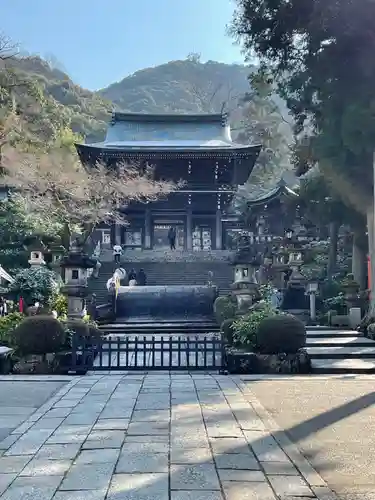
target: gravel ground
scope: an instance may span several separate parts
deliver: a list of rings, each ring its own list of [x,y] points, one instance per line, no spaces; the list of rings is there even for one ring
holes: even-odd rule
[[[271,413],[278,424],[284,429],[330,486],[342,500],[375,500],[375,376],[340,378],[329,377],[321,378],[301,378],[250,381],[246,383],[265,408]]]

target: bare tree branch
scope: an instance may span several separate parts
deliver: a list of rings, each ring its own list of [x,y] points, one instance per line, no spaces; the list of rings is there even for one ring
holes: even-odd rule
[[[117,208],[124,207],[134,201],[142,202],[157,199],[180,187],[172,182],[158,181],[153,180],[153,170],[149,168],[141,173],[137,165],[122,164],[115,168],[111,168],[100,164],[86,169],[79,161],[77,157],[62,150],[38,155],[20,152],[10,147],[4,149],[2,167],[5,175],[1,178],[1,184],[11,188],[16,195],[22,197],[27,206],[29,213],[35,213],[47,220],[54,220],[64,224],[79,225],[96,224],[100,222],[117,222],[121,224],[126,224],[125,217]]]
[[[19,49],[18,45],[13,42],[10,38],[3,33],[0,33],[0,60],[5,61],[13,58],[19,54]]]

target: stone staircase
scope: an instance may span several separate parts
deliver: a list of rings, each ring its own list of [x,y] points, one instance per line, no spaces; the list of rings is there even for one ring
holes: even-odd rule
[[[171,335],[176,336],[184,336],[219,335],[219,326],[212,318],[206,317],[198,317],[186,319],[184,318],[177,318],[173,321],[162,321],[158,319],[148,318],[132,318],[129,322],[128,320],[119,318],[117,323],[103,325],[99,328],[105,335],[109,335],[114,337],[126,335],[137,336],[141,337],[153,335],[158,336],[163,336],[167,337]]]
[[[212,275],[212,281],[219,289],[219,295],[227,294],[230,290],[230,286],[233,281],[233,269],[229,261],[230,253],[225,251],[201,252],[190,252],[178,251],[174,252],[142,251],[129,251],[124,254],[120,266],[125,268],[128,272],[132,269],[139,271],[142,267],[147,275],[147,285],[206,285],[210,279],[210,271]],[[89,291],[96,294],[98,305],[107,303],[108,297],[106,283],[118,266],[112,260],[104,259],[98,278],[89,278]]]
[[[233,271],[230,265],[224,262],[212,262],[208,263],[202,262],[127,262],[123,264],[127,271],[134,268],[137,272],[141,267],[145,271],[148,285],[206,285],[210,278],[209,273],[212,272],[212,281],[219,289],[219,294],[227,294],[230,290],[230,286],[233,281]]]
[[[106,285],[107,281],[113,276],[114,271],[117,267],[112,263],[102,263],[102,266],[98,278],[94,278],[90,277],[88,283],[89,293],[91,294],[95,293],[97,305],[102,305],[108,303],[109,296],[108,291]]]
[[[361,333],[352,330],[330,329],[327,327],[308,327],[307,332],[307,344],[306,348],[312,359],[312,363],[313,373],[375,373],[375,342],[365,337]]]
[[[229,262],[232,255],[233,255],[233,251],[229,250],[210,250],[190,251],[177,249],[175,250],[160,250],[156,249],[150,250],[140,250],[126,249],[122,256],[122,262],[139,262],[137,263],[146,262],[203,262],[207,263],[212,262]],[[113,260],[112,250],[108,249],[102,249],[100,257],[101,262],[112,262]]]

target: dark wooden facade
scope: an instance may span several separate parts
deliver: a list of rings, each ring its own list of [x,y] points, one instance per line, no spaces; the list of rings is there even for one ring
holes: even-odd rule
[[[130,162],[138,165],[141,170],[146,164],[153,167],[155,178],[160,179],[185,182],[180,190],[154,202],[132,204],[125,209],[129,223],[128,227],[98,228],[102,233],[102,243],[110,245],[116,242],[128,247],[143,249],[164,248],[168,246],[168,227],[175,226],[177,234],[177,247],[189,250],[201,250],[221,249],[225,244],[225,236],[223,232],[223,216],[238,187],[247,181],[260,150],[260,146],[249,146],[236,144],[231,141],[230,131],[226,116],[220,115],[141,115],[114,113],[105,142],[87,145],[77,145],[77,150],[83,162],[91,164],[101,162],[110,165],[116,162]]]

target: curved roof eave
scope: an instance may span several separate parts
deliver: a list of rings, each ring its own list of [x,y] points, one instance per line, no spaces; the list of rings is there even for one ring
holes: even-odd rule
[[[287,186],[283,183],[279,183],[279,185],[274,188],[267,193],[260,196],[251,200],[247,200],[247,206],[255,206],[259,205],[266,204],[282,196],[286,196],[290,198],[297,197],[300,195],[297,192]]]
[[[207,146],[208,147],[164,147],[160,146],[150,147],[113,147],[90,144],[74,144],[78,152],[90,152],[101,156],[114,154],[118,155],[125,154],[135,154],[135,155],[151,153],[159,154],[175,154],[204,153],[204,154],[217,152],[222,154],[226,153],[230,155],[238,153],[253,155],[254,153],[259,155],[262,145],[248,145],[236,144],[226,147],[215,146],[211,147]]]

